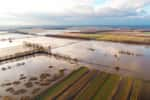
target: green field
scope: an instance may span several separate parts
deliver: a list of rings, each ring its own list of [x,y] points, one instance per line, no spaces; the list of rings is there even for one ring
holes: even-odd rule
[[[61,94],[62,95],[57,98],[57,99],[64,100],[72,99],[82,88],[83,87],[84,87],[91,78],[93,78],[96,73],[95,72],[97,71],[90,71],[90,72],[83,76],[80,80],[75,83],[74,84],[73,86],[68,89],[68,90]]]
[[[115,75],[110,75],[110,76],[106,81],[103,86],[99,88],[99,90],[94,97],[93,100],[110,100],[115,92],[118,85],[119,85],[120,77]]]
[[[142,32],[145,34],[150,34],[150,32]]]
[[[87,72],[88,72],[88,69],[84,67],[81,68],[77,70],[76,70],[69,75],[67,76],[69,77],[67,77],[63,80],[57,84],[54,85],[49,89],[40,95],[35,98],[41,100],[46,100],[51,99],[58,95],[68,87],[76,81],[83,75]]]
[[[117,92],[114,97],[114,100],[127,100],[128,96],[129,93],[132,85],[132,79],[130,78],[123,78],[120,83],[120,85]]]
[[[96,94],[100,87],[102,87],[105,81],[109,76],[108,74],[101,72],[103,73],[99,73],[95,76],[97,77],[95,78],[88,83],[86,87],[85,85],[85,88],[81,91],[82,92],[78,94],[75,99],[77,100],[81,100],[86,99],[87,100],[91,100],[94,95]]]
[[[74,71],[65,78],[59,82],[55,84],[47,90],[35,97],[36,100],[112,100],[110,99],[117,100],[142,100],[141,98],[149,98],[146,100],[150,100],[149,93],[150,93],[149,88],[150,84],[149,82],[144,85],[143,87],[142,83],[143,84],[142,80],[137,80],[133,78],[129,77],[122,77],[118,75],[112,74],[107,73],[96,70],[91,70],[87,68],[83,67],[76,70]],[[143,96],[144,94],[148,94],[147,95]],[[148,85],[148,89],[147,87]]]
[[[79,37],[92,39],[104,41],[120,42],[127,43],[142,44],[149,44],[150,42],[150,38],[141,37],[139,36],[140,37],[135,36],[123,35],[109,34],[79,34]]]
[[[140,93],[141,84],[142,84],[140,80],[135,80],[133,84],[134,84],[133,87],[131,97],[130,95],[130,100],[137,100],[138,99],[139,91]]]

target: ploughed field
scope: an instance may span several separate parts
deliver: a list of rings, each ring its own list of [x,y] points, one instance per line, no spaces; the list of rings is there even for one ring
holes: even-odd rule
[[[89,69],[85,67],[82,67],[74,71],[62,80],[52,86],[48,89],[42,93],[35,97],[35,100],[112,100],[150,100],[150,82],[142,80],[135,79],[130,77],[122,77],[114,74],[110,74],[96,70],[92,69]]]

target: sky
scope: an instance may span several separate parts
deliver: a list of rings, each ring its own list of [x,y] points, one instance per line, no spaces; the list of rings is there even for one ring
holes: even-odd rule
[[[0,24],[1,26],[10,25],[150,25],[150,0],[0,0]]]

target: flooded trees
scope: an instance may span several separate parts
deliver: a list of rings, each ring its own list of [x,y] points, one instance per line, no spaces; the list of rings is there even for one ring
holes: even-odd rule
[[[35,49],[36,50],[40,50],[38,51],[42,52],[46,53],[51,54],[51,46],[45,47],[39,44],[34,43],[24,42],[23,44],[28,47],[31,47]]]

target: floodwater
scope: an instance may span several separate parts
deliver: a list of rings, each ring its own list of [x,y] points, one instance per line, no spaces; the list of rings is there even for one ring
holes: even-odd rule
[[[15,47],[14,46],[22,45],[23,40],[26,39],[33,38],[33,36],[32,35],[28,35],[13,33],[5,33],[7,32],[3,33],[1,30],[0,33],[0,50],[2,48],[13,47],[11,46]]]
[[[7,41],[9,39],[15,40],[14,39],[29,38],[33,36],[31,35],[26,35],[14,33],[0,33],[0,41]]]
[[[28,48],[22,48],[21,44],[22,45],[24,41],[33,43],[37,43],[46,47],[50,45],[52,49],[52,53],[55,53],[60,55],[67,56],[71,58],[75,58],[79,60],[83,64],[93,67],[99,68],[101,70],[122,74],[132,75],[149,80],[150,80],[149,75],[150,77],[149,69],[150,71],[150,46],[146,45],[138,45],[119,43],[107,42],[88,40],[89,41],[83,40],[78,40],[64,39],[48,37],[40,36],[35,36],[30,38],[26,38],[26,35],[21,36],[25,38],[13,40],[13,44],[8,42],[10,41],[0,42],[0,48],[5,48],[0,51],[1,52],[5,52],[8,48],[10,52],[12,55],[11,48],[12,50],[12,51],[19,52],[30,49]],[[21,34],[16,36],[16,34],[14,34],[14,37],[18,38]],[[119,67],[120,70],[118,71],[115,70],[116,67]],[[5,53],[1,53],[2,54],[0,55],[5,54]],[[10,48],[10,46],[14,46]],[[16,47],[16,51],[14,50]],[[10,53],[6,53],[7,54],[9,54]]]
[[[114,69],[115,71],[115,67],[119,67],[121,72],[122,71],[125,73],[123,74],[127,74],[129,73],[135,76],[150,80],[150,72],[149,74],[150,68],[150,48],[149,46],[139,45],[134,45],[119,43],[106,42],[94,41],[81,41],[81,42],[63,47],[57,48],[52,50],[52,53],[54,53],[65,56],[77,59],[85,64],[89,64],[93,66],[93,67],[95,66],[99,68],[103,67],[109,69]]]
[[[22,47],[24,41],[28,42],[35,43],[42,45],[46,47],[50,45],[52,49],[52,53],[61,54],[59,55],[68,56],[80,60],[83,64],[87,64],[92,66],[93,67],[97,66],[96,67],[100,69],[106,69],[106,71],[110,70],[115,72],[116,73],[115,67],[119,67],[120,71],[117,71],[123,74],[133,74],[136,76],[146,79],[150,80],[149,75],[150,77],[149,69],[150,71],[150,46],[146,45],[138,45],[118,43],[108,42],[96,41],[88,40],[90,41],[83,40],[85,41],[78,40],[64,39],[48,37],[40,36],[31,36],[19,34],[7,33],[4,35],[0,35],[1,36],[0,38],[2,39],[10,37],[15,37],[15,41],[14,39],[12,44],[8,40],[6,41],[0,41],[0,48],[4,48],[0,50],[1,54],[1,55],[8,54],[9,54],[9,53],[4,52],[8,49],[10,51],[10,54],[18,52],[19,52],[30,49]],[[16,49],[16,50],[13,49],[17,48]]]
[[[14,34],[8,35],[0,35],[0,39],[5,39],[14,38],[13,42],[9,42],[9,40],[4,41],[0,41],[0,56],[13,55],[15,53],[22,52],[30,50],[30,48],[26,48],[22,45],[24,41],[33,43],[37,43],[44,46],[44,47],[51,46],[52,53],[71,58],[74,58],[78,60],[78,62],[72,62],[74,61],[64,59],[57,57],[40,54],[35,55],[18,59],[7,61],[4,63],[0,63],[0,96],[12,96],[14,100],[16,100],[22,96],[30,96],[32,97],[38,94],[63,77],[58,77],[60,74],[60,70],[65,70],[65,76],[73,70],[83,65],[87,66],[91,68],[96,68],[102,71],[121,74],[122,75],[132,75],[146,80],[150,80],[150,72],[149,74],[150,68],[150,46],[146,45],[135,45],[119,43],[107,42],[88,40],[89,41],[83,40],[79,40],[63,39],[48,37],[40,36],[32,36],[24,35],[19,34],[19,35]],[[43,79],[47,79],[44,82]],[[58,80],[54,80],[54,78]],[[47,83],[41,83],[46,82]]]
[[[32,56],[32,57],[20,60],[13,61],[3,64],[0,65],[0,97],[3,96],[8,96],[12,97],[12,100],[17,100],[22,96],[28,96],[33,97],[43,91],[51,85],[59,80],[64,77],[62,74],[60,77],[60,70],[65,70],[65,75],[66,75],[72,71],[73,70],[77,68],[76,66],[77,66],[76,64],[72,64],[66,61],[60,59],[60,60],[55,59],[54,57],[48,56],[41,54],[37,54],[39,55]]]
[[[62,34],[68,31],[68,30],[61,29],[63,30],[59,29],[44,29],[40,28],[42,29],[25,29],[19,30],[19,31],[31,34],[31,33],[35,35],[41,35],[39,36],[48,35],[55,35]]]
[[[37,33],[35,34],[39,35],[55,35],[62,34],[66,32],[66,30],[46,30],[48,31]]]

